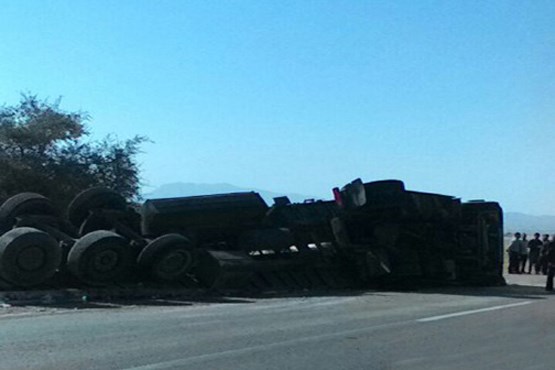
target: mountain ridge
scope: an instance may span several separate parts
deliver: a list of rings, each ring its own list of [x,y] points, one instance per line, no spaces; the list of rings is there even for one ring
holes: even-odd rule
[[[525,232],[531,234],[538,232],[542,234],[546,233],[550,234],[555,233],[555,215],[531,215],[519,212],[504,212],[504,228],[505,232],[517,232],[515,231]]]
[[[175,182],[162,185],[147,193],[143,193],[143,198],[168,198],[184,196],[193,196],[240,192],[248,192],[253,191],[259,193],[268,204],[273,204],[273,198],[281,196],[288,196],[292,202],[301,202],[307,199],[319,199],[319,197],[297,193],[283,193],[262,189],[241,187],[227,183],[197,183]]]

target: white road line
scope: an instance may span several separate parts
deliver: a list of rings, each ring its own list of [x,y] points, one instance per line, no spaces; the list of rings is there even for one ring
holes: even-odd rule
[[[430,322],[445,319],[462,316],[485,312],[493,311],[498,310],[509,308],[517,307],[527,305],[532,303],[532,301],[525,301],[516,303],[497,306],[490,307],[479,309],[465,311],[442,315],[435,316],[419,319],[415,321],[419,322]]]

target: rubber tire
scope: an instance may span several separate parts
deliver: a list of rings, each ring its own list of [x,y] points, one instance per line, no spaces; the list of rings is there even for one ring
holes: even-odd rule
[[[91,232],[99,230],[111,230],[115,227],[106,218],[99,215],[91,215],[84,220],[81,225],[78,231],[78,235],[81,237]]]
[[[103,187],[92,187],[78,194],[68,205],[67,214],[68,219],[75,228],[79,229],[88,216],[90,211],[94,209],[105,209],[125,211],[127,206],[126,200],[118,193],[110,189]]]
[[[0,277],[8,282],[21,287],[27,287],[40,284],[52,277],[60,266],[62,258],[62,251],[57,241],[50,235],[42,231],[28,227],[21,227],[9,231],[0,237]],[[29,251],[29,247],[39,248],[43,254],[43,263],[37,268],[32,270],[26,269],[19,265],[19,260],[22,256],[21,252],[26,250]]]
[[[14,226],[16,217],[27,214],[42,215],[47,215],[58,216],[57,210],[49,199],[39,194],[27,192],[25,193],[20,193],[13,196],[6,200],[0,207],[0,230],[8,231]]]
[[[195,256],[193,252],[193,245],[189,239],[179,234],[165,234],[153,240],[142,250],[137,258],[137,264],[140,271],[147,274],[156,281],[166,282],[177,281],[184,277],[191,269],[195,263]],[[173,273],[166,273],[160,269],[160,265],[169,254],[178,252],[186,255],[187,262],[186,266]]]
[[[246,231],[240,235],[238,244],[240,249],[247,252],[259,250],[273,250],[277,252],[284,250],[295,244],[294,238],[291,232],[288,229],[274,228],[272,229],[262,229]]]
[[[67,260],[67,268],[74,276],[83,282],[92,285],[106,285],[120,280],[131,273],[131,268],[133,264],[133,253],[127,240],[121,236],[113,232],[104,230],[98,230],[90,233],[77,240],[69,252]],[[110,251],[116,254],[116,258],[114,266],[104,271],[99,270],[95,264],[95,258],[99,253]]]
[[[13,290],[14,288],[13,284],[10,283],[2,279],[0,279],[0,291],[2,291]]]

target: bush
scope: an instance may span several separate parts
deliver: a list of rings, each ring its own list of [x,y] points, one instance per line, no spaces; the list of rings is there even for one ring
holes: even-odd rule
[[[140,184],[140,171],[136,158],[141,146],[147,139],[141,136],[136,136],[131,139],[122,141],[109,137],[99,141],[85,141],[88,133],[85,123],[90,119],[85,112],[65,112],[59,108],[60,99],[53,103],[39,100],[36,96],[23,95],[18,105],[0,107],[0,201],[23,191],[40,193],[50,198],[60,206],[66,205],[72,197],[84,189],[94,186],[104,186],[114,189],[130,200],[138,196]]]

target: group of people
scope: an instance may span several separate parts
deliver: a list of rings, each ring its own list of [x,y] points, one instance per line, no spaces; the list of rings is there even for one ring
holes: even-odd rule
[[[507,250],[509,254],[509,265],[508,270],[509,274],[521,274],[525,273],[531,274],[532,268],[537,275],[541,273],[547,276],[546,290],[553,291],[553,279],[555,275],[555,236],[550,240],[549,235],[545,234],[540,240],[540,233],[535,233],[533,240],[527,240],[527,235],[518,232],[514,234],[514,239]],[[528,271],[526,272],[526,265],[528,261]]]

